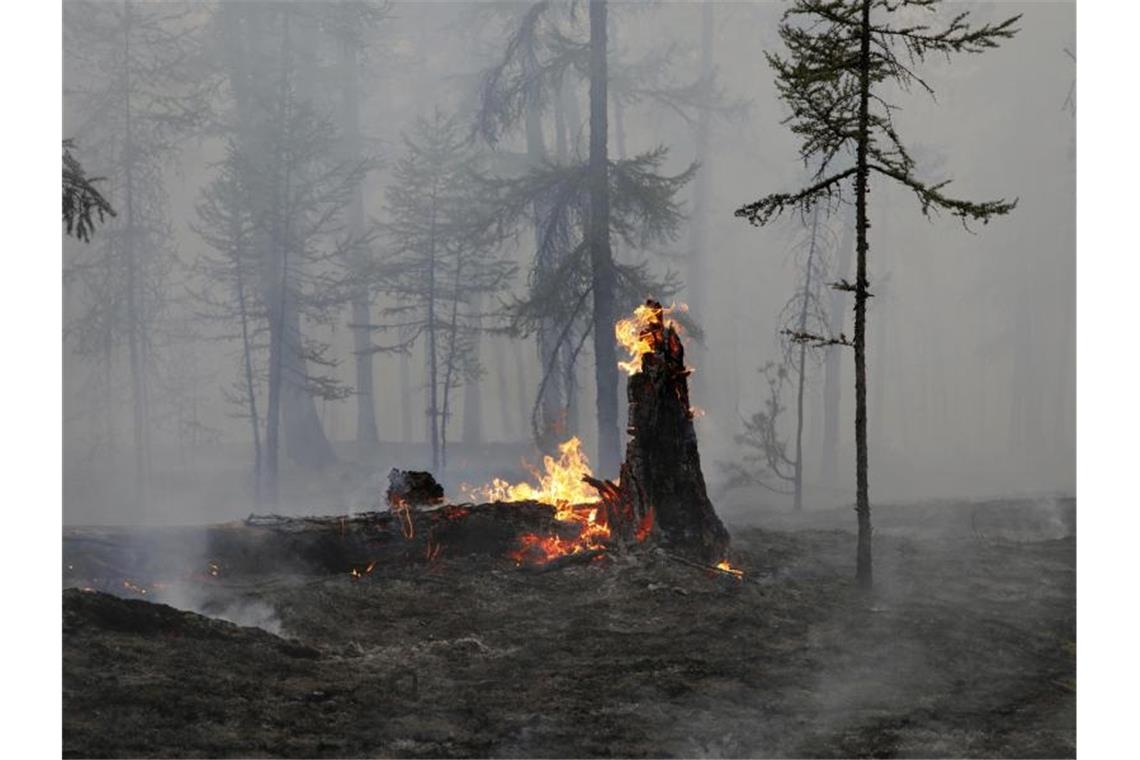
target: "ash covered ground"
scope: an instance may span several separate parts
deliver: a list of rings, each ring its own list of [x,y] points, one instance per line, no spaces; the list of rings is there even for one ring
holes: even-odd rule
[[[72,589],[64,590],[64,756],[395,756],[410,757],[725,756],[1018,757],[1075,756],[1076,645],[1074,503],[1068,501],[881,507],[876,511],[876,594],[868,601],[854,592],[854,535],[825,527],[855,522],[846,510],[772,518],[772,529],[734,526],[732,560],[747,571],[743,582],[697,569],[652,552],[544,573],[519,572],[508,560],[441,560],[433,566],[379,571],[365,578],[280,576],[203,584],[193,606],[204,613],[262,625],[247,627],[146,601]]]

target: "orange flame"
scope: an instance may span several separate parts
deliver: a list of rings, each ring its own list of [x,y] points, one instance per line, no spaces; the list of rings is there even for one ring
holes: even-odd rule
[[[406,540],[411,540],[415,536],[414,523],[411,514],[411,508],[410,503],[396,495],[390,505],[390,510],[400,519],[402,532]]]
[[[376,564],[375,559],[367,564],[364,568],[360,568],[354,567],[350,569],[350,577],[354,580],[359,580],[366,576],[371,574]]]
[[[617,365],[631,376],[641,371],[642,355],[656,351],[653,335],[648,329],[657,317],[657,310],[645,304],[637,306],[631,318],[619,320],[615,325],[615,336],[620,346],[626,350],[630,357],[628,361],[619,361]],[[671,326],[679,332],[680,328],[679,324],[667,318],[673,313],[687,311],[686,304],[676,304],[662,308],[660,312],[662,319],[666,320],[666,326]]]
[[[525,464],[539,483],[537,487],[527,483],[511,484],[500,478],[493,479],[491,483],[478,488],[461,487],[467,497],[474,500],[510,502],[535,501],[553,506],[558,510],[555,518],[566,521],[571,520],[572,505],[594,504],[601,499],[594,489],[582,480],[584,476],[593,475],[588,459],[581,449],[581,442],[577,437],[573,437],[559,445],[559,456],[557,460],[548,455],[544,457],[544,473],[531,465]]]
[[[654,509],[651,505],[647,511],[638,522],[635,531],[635,538],[637,542],[642,543],[652,533],[655,517]]]
[[[719,570],[735,577],[738,579],[742,579],[744,574],[743,570],[733,567],[726,558],[721,561],[715,567]]]
[[[559,457],[545,456],[543,472],[532,466],[527,465],[537,482],[537,486],[527,483],[512,484],[498,478],[480,488],[463,487],[466,496],[473,500],[508,502],[533,501],[554,506],[556,521],[578,524],[580,532],[576,538],[569,539],[556,535],[525,534],[520,537],[519,549],[510,555],[519,565],[528,560],[543,563],[557,557],[602,548],[604,540],[610,536],[611,532],[596,504],[601,500],[595,489],[582,479],[593,474],[588,459],[581,448],[581,441],[575,436],[559,445]]]

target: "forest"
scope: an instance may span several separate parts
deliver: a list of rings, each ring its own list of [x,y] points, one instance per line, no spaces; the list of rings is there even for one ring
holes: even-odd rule
[[[63,684],[64,756],[1075,756],[1076,148],[1075,10],[1071,3],[838,0],[660,3],[565,0],[410,2],[375,0],[70,0],[63,4]]]

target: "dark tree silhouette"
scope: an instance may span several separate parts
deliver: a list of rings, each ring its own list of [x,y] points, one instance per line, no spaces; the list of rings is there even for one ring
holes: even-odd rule
[[[88,177],[80,162],[72,155],[73,143],[72,139],[64,139],[63,144],[62,194],[62,220],[67,234],[85,242],[90,242],[90,236],[94,230],[96,213],[101,224],[107,215],[114,217],[116,213],[110,204],[95,187],[95,183],[102,181],[103,177]]]
[[[817,345],[851,344],[854,348],[856,406],[855,425],[858,534],[856,579],[860,588],[869,591],[872,581],[871,531],[868,474],[865,344],[867,299],[871,296],[867,271],[868,191],[872,174],[899,183],[914,192],[923,214],[945,210],[966,224],[972,220],[984,222],[1011,211],[1017,203],[1003,200],[976,202],[954,198],[943,193],[948,180],[929,184],[917,176],[915,163],[895,127],[891,113],[897,108],[885,99],[892,84],[907,89],[915,85],[932,94],[933,90],[915,69],[931,54],[981,53],[1016,35],[1018,15],[995,24],[971,25],[968,12],[958,13],[937,30],[928,24],[902,21],[902,16],[922,12],[935,13],[941,4],[939,0],[796,0],[781,22],[779,31],[788,55],[766,53],[781,97],[792,111],[786,121],[801,140],[800,155],[806,163],[814,163],[815,174],[809,186],[793,192],[771,194],[737,209],[736,215],[759,227],[788,210],[808,211],[818,203],[840,198],[847,179],[854,180],[856,255],[855,283],[842,280],[832,286],[855,295],[854,341],[802,332],[791,337]],[[854,165],[837,169],[833,164],[854,154]]]
[[[621,311],[640,303],[648,292],[665,298],[678,289],[671,274],[653,283],[646,264],[624,264],[614,260],[613,246],[617,240],[633,249],[675,240],[683,220],[677,195],[696,173],[695,165],[675,176],[659,173],[668,151],[662,146],[631,157],[610,158],[607,142],[609,103],[653,102],[685,115],[707,104],[697,88],[679,86],[650,66],[643,77],[630,66],[612,68],[607,43],[606,3],[589,3],[589,40],[579,40],[570,32],[576,19],[572,12],[560,25],[552,3],[538,2],[523,15],[501,62],[484,75],[477,132],[493,144],[512,127],[526,125],[527,163],[525,172],[504,170],[496,181],[502,224],[507,228],[530,222],[535,232],[535,256],[527,296],[514,306],[512,327],[521,334],[538,334],[543,371],[532,420],[534,436],[540,447],[550,450],[559,442],[572,401],[574,364],[581,349],[593,334],[600,471],[616,473],[620,452],[617,358],[613,343],[613,326]],[[583,157],[569,139],[567,122],[574,122],[575,97],[566,90],[574,76],[585,80],[589,88],[588,155]],[[553,161],[542,144],[540,115],[553,106],[557,148]]]
[[[419,119],[413,129],[404,135],[405,152],[392,169],[393,181],[387,192],[388,222],[385,229],[389,249],[381,264],[384,274],[382,289],[395,299],[396,305],[383,310],[381,324],[376,327],[397,332],[401,336],[395,345],[375,346],[374,351],[407,348],[423,339],[425,349],[428,405],[426,411],[434,472],[442,472],[447,466],[447,441],[454,390],[466,382],[476,382],[482,372],[475,349],[481,326],[480,305],[504,288],[514,273],[514,267],[500,256],[498,231],[477,173],[479,158],[469,141],[462,139],[457,124],[437,111],[432,119]]]

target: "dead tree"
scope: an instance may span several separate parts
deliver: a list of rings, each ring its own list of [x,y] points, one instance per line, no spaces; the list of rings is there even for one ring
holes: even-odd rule
[[[638,311],[636,346],[642,350],[632,364],[640,369],[628,381],[628,440],[619,484],[597,483],[607,508],[611,530],[627,540],[650,519],[661,543],[680,553],[712,563],[722,559],[730,538],[708,497],[701,466],[688,391],[688,378],[692,370],[684,365],[684,348],[674,323],[667,320],[661,303],[650,299]]]

